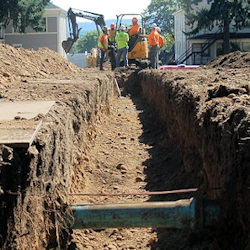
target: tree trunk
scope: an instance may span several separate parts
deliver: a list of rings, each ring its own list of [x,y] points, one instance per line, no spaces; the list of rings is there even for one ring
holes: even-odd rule
[[[224,19],[223,35],[224,49],[224,54],[226,54],[230,53],[230,24],[229,19],[227,14]]]

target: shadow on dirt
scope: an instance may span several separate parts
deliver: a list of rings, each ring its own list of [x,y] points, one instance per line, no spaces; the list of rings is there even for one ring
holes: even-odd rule
[[[178,151],[178,145],[175,145],[169,141],[167,129],[161,122],[154,110],[150,107],[142,97],[137,95],[132,95],[131,97],[136,107],[140,112],[139,117],[143,127],[143,133],[140,138],[140,142],[149,145],[148,151],[151,157],[146,161],[144,163],[144,173],[147,175],[145,180],[147,183],[145,189],[149,191],[160,191],[182,189],[187,188],[191,188],[199,186],[199,180],[191,174],[186,173],[182,163],[182,159],[181,155]],[[191,249],[209,249],[205,247],[212,241],[209,236],[203,233],[194,233],[187,229],[152,229],[157,232],[158,240],[151,245],[152,249],[184,250]],[[192,197],[192,194],[181,194],[176,195],[170,195],[152,196],[148,201],[166,201],[183,199]]]

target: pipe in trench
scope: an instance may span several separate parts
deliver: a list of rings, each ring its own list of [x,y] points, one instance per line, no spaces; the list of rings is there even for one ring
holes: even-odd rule
[[[218,204],[212,201],[202,202],[191,197],[191,199],[166,202],[150,202],[126,204],[95,204],[77,205],[70,207],[73,214],[74,221],[70,228],[75,229],[83,229],[90,228],[94,229],[117,228],[153,227],[154,228],[177,228],[175,229],[188,228],[193,229],[197,227],[203,227],[215,225],[219,221],[220,211]]]

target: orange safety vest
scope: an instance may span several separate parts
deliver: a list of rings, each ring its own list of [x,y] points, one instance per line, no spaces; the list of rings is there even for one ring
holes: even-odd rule
[[[108,49],[108,35],[103,33],[103,34],[100,35],[98,42],[98,48],[102,50]]]
[[[129,34],[130,36],[136,34],[140,32],[140,25],[138,24],[133,25],[130,29],[129,32]]]
[[[163,36],[159,35],[159,47],[162,48],[164,44],[164,40]]]
[[[148,42],[150,47],[155,46],[159,46],[159,34],[154,28],[149,35],[148,38]]]

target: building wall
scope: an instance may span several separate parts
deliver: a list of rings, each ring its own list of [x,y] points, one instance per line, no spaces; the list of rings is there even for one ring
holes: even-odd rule
[[[66,55],[61,45],[62,41],[66,40],[67,36],[66,17],[66,12],[59,9],[52,9],[54,10],[47,9],[44,15],[46,27],[44,31],[40,32],[34,31],[31,27],[27,27],[25,33],[21,33],[15,32],[12,23],[7,26],[5,32],[5,43],[6,43],[15,47],[21,47],[29,49],[30,48],[37,50],[40,48],[47,47],[57,52],[66,58]]]
[[[31,33],[32,34],[12,34],[6,35],[5,39],[5,43],[6,43],[15,47],[22,47],[26,49],[30,49],[31,48],[35,50],[37,50],[40,48],[47,47],[55,51],[57,51],[57,35],[52,33],[39,33],[35,34]]]

